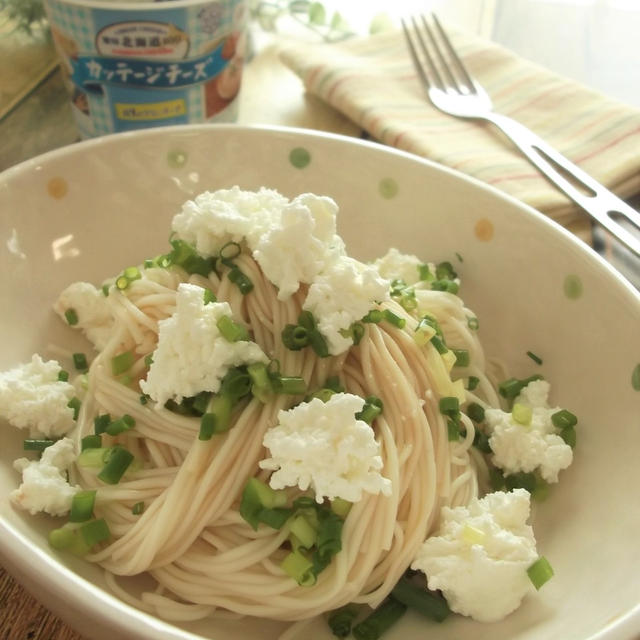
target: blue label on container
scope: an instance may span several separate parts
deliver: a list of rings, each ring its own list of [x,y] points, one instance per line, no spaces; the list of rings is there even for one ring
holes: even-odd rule
[[[244,0],[205,0],[184,6],[173,6],[169,3],[141,5],[132,3],[129,9],[122,5],[99,9],[75,0],[48,0],[47,5],[53,38],[74,90],[72,100],[74,116],[83,137],[160,125],[234,119],[237,106],[237,98],[244,59],[243,35],[248,14]]]
[[[223,44],[213,52],[194,59],[184,61],[159,63],[149,59],[122,58],[89,56],[81,56],[72,61],[72,81],[79,86],[103,83],[139,88],[161,88],[182,87],[205,82],[219,73],[229,62],[222,57]]]

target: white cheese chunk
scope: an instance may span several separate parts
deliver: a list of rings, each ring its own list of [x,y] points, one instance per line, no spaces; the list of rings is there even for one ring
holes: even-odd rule
[[[297,291],[301,283],[310,283],[339,256],[344,254],[344,244],[336,233],[336,216],[338,208],[334,201],[329,198],[316,196],[312,194],[303,194],[284,207],[279,220],[266,231],[255,245],[253,255],[269,280],[279,288],[278,299],[284,300]]]
[[[107,299],[94,285],[86,282],[75,282],[64,289],[54,305],[54,309],[66,323],[65,311],[72,309],[76,313],[78,321],[74,328],[81,329],[98,351],[104,349],[112,333],[114,322]]]
[[[389,280],[401,279],[408,285],[413,285],[419,281],[419,268],[423,263],[417,256],[410,254],[403,254],[395,248],[390,248],[385,255],[378,259],[373,263],[382,277]]]
[[[530,510],[530,494],[522,488],[509,493],[499,492],[492,493],[479,500],[474,498],[467,507],[443,508],[439,532],[423,543],[411,567],[425,573],[430,590],[441,590],[452,610],[482,622],[490,622],[502,619],[517,608],[525,595],[533,589],[526,570],[537,560],[536,544],[532,528],[526,523]]]
[[[313,489],[319,504],[325,498],[333,499],[337,497],[353,502],[360,501],[363,492],[390,495],[392,482],[381,475],[383,463],[380,453],[380,445],[375,439],[373,429],[364,421],[356,419],[355,415],[364,405],[364,400],[358,396],[345,393],[336,393],[325,403],[316,398],[300,404],[288,411],[279,411],[278,425],[268,430],[264,437],[263,443],[272,456],[260,462],[260,468],[273,470],[269,483],[272,488],[279,489],[290,486],[297,486],[302,490]]]
[[[352,344],[352,339],[342,335],[341,331],[348,330],[352,323],[358,321],[380,302],[389,299],[389,281],[382,278],[375,267],[365,265],[351,258],[343,256],[317,277],[309,289],[303,308],[311,312],[317,321],[319,330],[327,340],[330,354],[337,355],[347,350]]]
[[[0,415],[16,428],[29,429],[31,437],[55,437],[67,433],[74,425],[74,410],[66,405],[76,394],[74,386],[70,383],[58,380],[58,375],[62,368],[56,360],[44,361],[39,355],[34,354],[31,361],[0,374]]]
[[[172,316],[159,322],[159,332],[158,345],[153,355],[153,360],[146,379],[140,382],[141,389],[153,399],[160,408],[169,398],[179,402],[186,397],[192,397],[203,391],[218,392],[222,379],[231,367],[258,362],[268,363],[269,359],[256,343],[248,341],[229,342],[221,335],[216,323],[221,316],[233,316],[228,302],[215,302],[204,304],[204,288],[183,282],[178,288],[176,299],[176,311]]]
[[[493,452],[492,459],[494,465],[502,469],[507,475],[519,472],[532,472],[538,470],[545,481],[552,483],[558,482],[558,473],[571,464],[573,457],[572,448],[561,438],[550,417],[561,409],[548,406],[549,383],[543,380],[537,380],[529,383],[515,400],[513,404],[521,404],[532,408],[532,416],[530,425],[523,425],[513,420],[512,414],[498,409],[488,409],[485,413],[489,443]]]
[[[80,487],[70,485],[65,476],[65,472],[74,461],[76,457],[73,441],[66,437],[59,440],[44,450],[39,460],[30,460],[26,458],[17,459],[14,463],[14,468],[22,474],[22,482],[18,489],[11,493],[10,498],[13,504],[33,514],[44,512],[54,516],[63,516],[69,512],[73,497]]]

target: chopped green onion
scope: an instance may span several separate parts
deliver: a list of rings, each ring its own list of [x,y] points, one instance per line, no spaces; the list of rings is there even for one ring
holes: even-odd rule
[[[259,516],[259,521],[264,524],[276,530],[280,530],[289,519],[293,513],[293,509],[281,508],[273,508],[271,509],[261,509]]]
[[[118,483],[133,461],[135,457],[128,450],[120,446],[116,446],[111,449],[108,460],[102,470],[97,477],[105,483],[114,485]],[[100,451],[98,449],[86,451]]]
[[[139,396],[139,400],[140,404],[145,405],[147,404],[150,397],[149,395],[143,393]]]
[[[244,368],[235,367],[230,369],[222,380],[219,395],[228,396],[233,404],[251,392],[251,378]]]
[[[133,351],[129,350],[114,356],[111,360],[111,368],[113,376],[117,376],[126,372],[132,367],[135,361],[135,356]]]
[[[408,606],[391,597],[386,600],[375,610],[359,623],[353,627],[352,633],[356,640],[377,640],[401,618],[406,611]]]
[[[450,613],[450,609],[445,598],[438,594],[429,590],[425,587],[412,584],[407,578],[401,578],[392,591],[391,596],[416,611],[429,618],[438,622],[442,622]]]
[[[289,395],[299,395],[304,394],[307,390],[306,384],[303,378],[291,376],[279,376],[274,378],[273,382],[274,389],[277,393]]]
[[[104,296],[108,298],[110,287],[108,284],[103,284],[101,289]]]
[[[124,290],[128,287],[130,283],[128,279],[125,275],[121,275],[117,277],[115,281],[115,285],[118,290]]]
[[[405,327],[406,320],[397,315],[390,310],[386,308],[383,312],[383,318],[388,322],[394,326],[401,329]]]
[[[362,318],[362,322],[367,323],[379,323],[384,319],[384,315],[382,310],[376,309],[372,309]]]
[[[489,473],[490,485],[494,491],[498,491],[505,488],[505,478],[503,474],[499,469],[494,467],[489,467]]]
[[[448,351],[447,347],[442,339],[436,335],[433,335],[430,341],[431,343],[441,355]]]
[[[467,325],[469,329],[474,330],[478,330],[479,328],[479,321],[477,317],[467,317]]]
[[[316,547],[316,552],[322,564],[328,564],[332,557],[342,549],[341,536],[344,523],[342,518],[330,510],[323,509],[317,511],[319,519]]]
[[[383,404],[379,397],[371,395],[366,398],[362,410],[355,414],[356,418],[365,422],[370,425],[376,417],[382,413],[383,409]]]
[[[141,278],[141,274],[138,268],[134,266],[124,268],[123,274],[130,282]]]
[[[572,448],[576,448],[575,447],[577,440],[576,429],[572,426],[563,429],[560,434],[561,438]]]
[[[74,529],[66,526],[51,530],[48,535],[48,540],[49,544],[53,549],[60,550],[69,549],[72,545],[76,536]]]
[[[534,375],[524,379],[509,378],[498,385],[498,391],[505,399],[513,399],[519,395],[520,393],[530,382],[542,379],[542,376],[538,375]]]
[[[434,280],[434,275],[431,269],[429,264],[422,264],[417,266],[419,280],[424,281],[430,281]]]
[[[243,491],[240,507],[240,514],[249,524],[255,530],[257,530],[260,519],[261,512],[265,509],[272,509],[283,507],[286,503],[287,498],[285,491],[276,491],[255,477],[251,477],[248,481]]]
[[[281,335],[284,346],[291,350],[299,350],[305,347],[309,344],[309,335],[307,329],[299,325],[287,324],[282,331]]]
[[[535,474],[531,472],[518,472],[513,474],[507,475],[503,479],[508,492],[516,488],[523,488],[533,495],[538,484],[538,481]]]
[[[451,349],[456,357],[455,366],[462,367],[468,367],[470,363],[470,355],[468,349]]]
[[[151,354],[147,354],[144,359],[144,363],[147,368],[151,367],[151,366],[153,362],[153,353],[149,353]]]
[[[474,376],[469,376],[467,380],[467,389],[471,391],[475,390],[479,384],[480,380],[478,377]]]
[[[76,370],[81,371],[85,371],[88,369],[88,365],[86,357],[84,353],[79,352],[72,355],[73,362]]]
[[[42,451],[55,443],[55,441],[48,439],[25,439],[23,442],[23,449],[26,451]]]
[[[211,257],[203,257],[198,254],[194,246],[180,239],[175,239],[170,241],[173,250],[165,257],[168,263],[177,265],[181,267],[190,274],[198,274],[207,277],[214,269],[215,263],[215,259]],[[166,266],[162,264],[160,259],[161,266]]]
[[[80,406],[81,408],[81,403],[80,399],[74,396],[69,401],[66,406],[70,408],[74,411],[73,418],[75,420],[77,420],[79,414]]]
[[[455,271],[451,263],[447,261],[444,261],[436,265],[436,274],[435,272],[436,279],[440,280],[444,279],[451,280],[456,279],[458,275]]]
[[[78,324],[79,319],[77,313],[73,308],[70,308],[65,311],[64,315],[66,320],[67,320],[67,323],[71,326]]]
[[[572,413],[564,409],[562,409],[552,414],[551,419],[553,425],[557,428],[561,429],[565,429],[570,427],[574,427],[578,421],[576,416]]]
[[[329,356],[329,352],[327,343],[325,339],[320,332],[316,328],[316,330],[309,332],[309,343],[313,350],[318,356],[323,358]]]
[[[489,441],[489,437],[484,433],[476,428],[474,436],[473,444],[477,449],[483,453],[491,453],[492,451]]]
[[[210,439],[215,434],[223,433],[229,429],[233,400],[231,396],[221,394],[211,398],[208,405],[206,413],[202,416],[200,426],[199,439],[205,441]]]
[[[364,326],[357,322],[351,325],[350,330],[351,335],[354,345],[358,345],[364,336],[365,330]]]
[[[73,496],[70,510],[69,521],[75,523],[88,521],[92,517],[96,494],[96,490],[82,490],[84,491],[79,491]]]
[[[204,302],[204,304],[207,304],[212,303],[217,301],[217,298],[211,289],[207,288],[204,288],[203,298]]]
[[[332,390],[337,393],[341,393],[345,391],[345,390],[340,381],[339,376],[332,376],[326,379],[324,384],[324,388]]]
[[[111,422],[111,417],[109,413],[99,415],[94,418],[94,433],[97,435],[104,433]]]
[[[247,372],[251,380],[251,393],[263,402],[266,402],[273,392],[272,382],[266,365],[263,363],[252,363],[247,368]]]
[[[310,550],[316,542],[318,537],[318,533],[316,530],[303,515],[297,515],[292,520],[289,526],[292,534],[295,535],[299,542],[299,546],[305,550]]]
[[[115,436],[119,434],[123,433],[131,429],[136,425],[135,420],[131,415],[125,414],[120,418],[113,421],[107,426],[106,431],[109,435]]]
[[[344,519],[346,518],[352,506],[352,503],[348,501],[338,497],[331,500],[330,507],[333,513]]]
[[[222,337],[229,342],[248,341],[250,340],[249,332],[244,326],[236,322],[229,316],[221,316],[216,323]]]
[[[239,243],[232,241],[230,241],[223,245],[220,249],[218,254],[220,259],[224,262],[225,261],[232,260],[240,255],[241,251],[241,248]]]
[[[307,310],[300,311],[298,318],[298,325],[303,327],[309,331],[316,330],[317,326],[316,320],[311,312]]]
[[[313,563],[299,551],[293,551],[286,556],[280,565],[281,569],[290,577],[294,579],[300,586],[312,586],[316,581],[316,576],[313,570]]]
[[[350,635],[353,622],[358,614],[358,609],[353,605],[346,605],[330,613],[327,622],[334,636],[341,638],[346,638]]]
[[[513,406],[511,416],[512,414],[513,421],[524,426],[529,426],[531,423],[533,414],[533,410],[530,406],[519,403],[515,403]]]
[[[459,404],[459,399],[454,396],[448,396],[440,398],[439,403],[439,409],[441,414],[446,415],[452,417],[458,414],[460,409]]]
[[[111,533],[105,519],[100,519],[87,522],[87,523],[81,526],[79,530],[86,545],[90,548],[101,542],[105,541],[110,538]]]
[[[144,502],[142,501],[138,501],[140,502],[135,503],[132,508],[132,514],[135,515],[139,515],[143,513],[145,506]]]
[[[58,381],[67,382],[69,379],[69,375],[68,371],[64,370],[61,369],[58,373],[58,378],[57,376]]]
[[[527,570],[527,574],[537,591],[549,580],[553,577],[554,573],[549,561],[543,556],[540,556]]]
[[[451,420],[447,420],[447,425],[448,441],[458,441],[460,438],[460,428],[458,422]]]
[[[436,280],[431,283],[431,289],[437,291],[442,291],[454,294],[457,294],[459,291],[459,285],[456,281],[443,279],[441,280]]]
[[[319,398],[322,402],[326,403],[331,397],[337,393],[337,392],[332,389],[326,388],[322,388],[312,394],[311,398]]]
[[[485,418],[485,411],[483,407],[477,403],[471,403],[467,406],[466,413],[470,419],[477,423],[483,422]]]
[[[243,295],[248,294],[254,287],[253,283],[248,276],[241,271],[238,267],[234,265],[230,270],[228,274],[228,279],[235,284]]]
[[[88,468],[94,468],[103,466],[112,448],[99,447],[101,448],[87,448],[81,451],[82,452],[78,455],[77,462],[78,466]]]
[[[102,447],[102,437],[99,435],[88,435],[83,437],[81,441],[81,451],[88,449],[96,449]]]
[[[543,360],[538,356],[534,353],[530,351],[526,351],[526,355],[539,365],[543,364]]]

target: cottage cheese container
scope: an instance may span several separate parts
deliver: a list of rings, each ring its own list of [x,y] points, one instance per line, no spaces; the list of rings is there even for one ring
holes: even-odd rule
[[[245,0],[182,0],[146,1],[45,0],[52,33],[70,91],[73,115],[81,136],[87,138],[111,133],[158,126],[203,122],[230,122],[236,119],[244,56],[248,10]]]

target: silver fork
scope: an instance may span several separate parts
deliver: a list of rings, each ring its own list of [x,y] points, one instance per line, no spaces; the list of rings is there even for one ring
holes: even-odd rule
[[[432,14],[433,28],[424,17],[420,15],[420,24],[413,16],[409,22],[402,19],[402,25],[411,57],[432,104],[442,112],[458,117],[489,121],[501,130],[517,147],[547,178],[633,252],[640,257],[640,214],[522,124],[493,110],[491,98],[478,82],[473,79],[455,50],[436,16]]]

